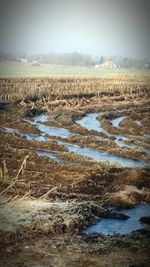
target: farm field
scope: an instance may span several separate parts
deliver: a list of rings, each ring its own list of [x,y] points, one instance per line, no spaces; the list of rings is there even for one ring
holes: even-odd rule
[[[57,65],[45,64],[41,64],[38,66],[32,65],[31,61],[27,63],[4,62],[0,62],[0,77],[5,77],[3,76],[10,77],[8,76],[14,77],[23,76],[30,77],[34,76],[35,77],[46,76],[44,77],[51,76],[102,76],[107,76],[113,73],[114,74],[122,73],[127,74],[145,74],[149,75],[150,71],[150,70],[142,69],[121,69],[117,68],[107,69],[103,68],[87,67],[71,66]]]
[[[51,66],[37,66],[21,65],[17,63],[15,67],[1,64],[0,71],[0,172],[0,234],[1,266],[20,266],[38,266],[45,267],[49,266],[72,267],[101,267],[110,266],[118,267],[149,266],[150,206],[150,79],[149,72],[117,70],[104,71],[95,69],[57,67],[57,71]],[[4,72],[7,77],[2,77]]]

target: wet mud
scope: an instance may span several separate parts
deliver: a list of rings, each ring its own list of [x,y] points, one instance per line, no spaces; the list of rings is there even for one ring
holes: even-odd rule
[[[113,94],[96,96],[96,94],[79,97],[75,96],[58,99],[54,96],[43,100],[39,97],[31,99],[17,100],[17,103],[12,100],[0,105],[0,157],[1,163],[0,192],[0,234],[1,266],[68,266],[72,267],[77,266],[119,266],[149,266],[149,259],[150,231],[149,227],[150,179],[150,157],[149,151],[150,147],[149,130],[149,101],[145,93],[134,101],[130,94],[126,94],[127,99]]]

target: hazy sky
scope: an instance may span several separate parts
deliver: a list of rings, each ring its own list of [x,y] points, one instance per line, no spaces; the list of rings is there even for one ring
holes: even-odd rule
[[[96,55],[104,55],[108,56],[115,55],[119,55],[137,57],[150,57],[150,0],[0,0],[0,51],[14,52],[41,53],[54,52],[59,53],[76,51]]]

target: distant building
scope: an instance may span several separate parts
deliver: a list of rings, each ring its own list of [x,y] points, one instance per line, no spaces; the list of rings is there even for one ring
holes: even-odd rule
[[[18,58],[18,62],[23,63],[27,63],[28,62],[27,58]]]
[[[37,60],[33,60],[35,61],[32,61],[31,65],[34,66],[40,66],[40,64]]]
[[[150,68],[150,64],[144,64],[144,66],[143,67],[147,69],[149,69]]]
[[[101,64],[97,64],[93,67],[98,68],[117,68],[118,67],[115,63],[114,64],[112,60],[107,60],[103,63]]]
[[[99,65],[104,68],[117,68],[117,65],[112,62],[114,61],[110,60],[105,61],[103,64]]]

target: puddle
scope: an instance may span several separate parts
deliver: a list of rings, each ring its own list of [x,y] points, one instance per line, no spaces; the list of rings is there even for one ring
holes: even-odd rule
[[[114,127],[120,128],[119,127],[119,123],[124,120],[127,116],[122,116],[117,118],[116,118],[112,120],[110,120],[110,121]]]
[[[65,143],[66,142],[58,142],[60,145],[60,143],[64,145],[71,152],[77,153],[83,156],[86,156],[94,160],[99,161],[108,161],[111,163],[116,163],[124,167],[134,168],[139,167],[148,166],[150,165],[146,162],[141,160],[135,160],[115,155],[107,152],[101,151],[99,151],[85,147],[81,147],[77,145]],[[42,123],[48,120],[48,116],[46,115],[39,115],[41,116],[36,116],[32,118],[33,119],[29,122],[34,125],[41,133],[41,135],[27,134],[21,132],[14,129],[6,128],[4,129],[8,132],[15,133],[22,137],[22,138],[26,138],[28,140],[46,141],[48,139],[43,135],[47,134],[51,136],[66,138],[71,134],[67,129],[55,127],[51,127],[43,124]],[[99,123],[96,118],[100,114],[96,113],[90,113],[81,119],[77,121],[82,127],[84,126],[85,128],[100,131],[106,131],[102,129]],[[58,162],[63,163],[65,163],[58,159],[58,157],[50,152],[41,151],[39,152],[38,150],[37,154],[42,156],[46,156]],[[114,135],[107,133],[110,136],[116,137],[115,143],[116,142],[119,146],[123,146],[125,145],[123,141],[125,137],[121,135]],[[40,120],[41,123],[39,123]]]
[[[35,151],[38,156],[40,156],[47,157],[55,161],[55,162],[64,164],[65,163],[69,163],[69,161],[67,161],[59,159],[58,155],[54,152],[47,151],[37,150]]]
[[[78,153],[79,155],[86,156],[94,160],[99,161],[109,161],[107,162],[118,164],[124,167],[134,168],[139,167],[145,167],[150,165],[146,162],[141,160],[136,160],[120,156],[110,153],[102,151],[98,151],[93,149],[63,142],[58,142],[58,144],[63,144],[69,151],[70,152]],[[30,121],[30,123],[36,127],[40,132],[41,134],[40,135],[32,134],[27,134],[17,130],[9,128],[5,128],[5,131],[10,133],[14,133],[19,136],[28,140],[43,141],[43,142],[47,141],[46,135],[58,137],[66,138],[71,135],[71,132],[66,129],[62,128],[48,126],[41,123],[48,120],[48,116],[46,115],[40,115],[33,117]],[[97,120],[96,118],[101,114],[98,113],[90,113],[81,119],[77,121],[76,122],[80,124],[83,128],[84,127],[89,130],[95,130],[99,132],[101,131],[106,132],[108,136],[112,136],[116,138],[115,142],[119,147],[127,146],[124,141],[126,138],[125,136],[119,135],[110,134],[102,128],[100,124]],[[46,156],[60,163],[68,163],[65,161],[61,161],[56,154],[49,152],[39,150],[35,152],[41,156]],[[118,121],[120,121],[122,117],[120,117]]]
[[[116,143],[118,147],[123,148],[123,147],[134,148],[138,148],[138,146],[133,145],[129,145],[124,142],[124,141],[128,139],[128,137],[124,135],[118,134],[112,134],[110,133],[106,130],[101,127],[100,121],[97,120],[97,117],[104,114],[104,112],[99,112],[101,113],[90,113],[86,115],[82,118],[76,121],[80,126],[87,129],[88,130],[94,130],[98,132],[102,132],[108,136],[108,137],[112,137],[115,138],[114,142]],[[128,116],[123,116],[116,118],[110,121],[114,127],[119,127],[119,123],[127,117]],[[145,134],[144,137],[146,138],[150,138],[150,134]],[[148,150],[144,150],[144,152],[149,153],[149,151]],[[96,137],[97,140],[100,137]]]
[[[97,120],[97,117],[101,116],[105,114],[104,112],[99,112],[101,113],[90,113],[86,115],[82,118],[78,120],[76,120],[76,123],[80,125],[82,127],[87,129],[88,130],[94,130],[98,132],[102,132],[109,136],[115,137],[118,138],[125,138],[125,136],[123,135],[112,134],[108,132],[108,131],[101,127],[100,121]],[[127,117],[125,116],[121,116],[121,117],[111,120],[112,125],[116,127],[118,127],[118,124],[125,118]]]
[[[84,229],[83,232],[84,233],[88,234],[95,233],[100,233],[105,235],[124,234],[128,234],[134,231],[142,229],[146,227],[147,227],[146,224],[141,223],[140,220],[141,217],[146,217],[150,216],[150,204],[146,203],[142,203],[137,205],[133,208],[131,209],[125,209],[119,210],[119,213],[122,213],[129,216],[130,218],[126,220],[111,219],[107,219],[103,218],[100,220],[94,225],[89,226]]]
[[[145,139],[146,138],[150,138],[150,134],[144,134]]]
[[[66,129],[62,128],[52,127],[42,124],[37,123],[33,125],[41,132],[49,135],[50,136],[57,137],[61,137],[66,138],[70,136],[72,134]]]
[[[30,141],[37,141],[42,142],[47,141],[47,138],[42,134],[43,135],[31,134],[27,134],[22,132],[15,129],[9,128],[4,128],[4,132],[11,133],[15,133],[17,135]]]
[[[127,139],[127,137],[126,136],[117,134],[112,134],[108,132],[108,131],[101,127],[100,121],[97,120],[97,117],[104,114],[104,112],[100,112],[102,113],[90,113],[86,115],[82,118],[76,121],[80,126],[87,129],[88,130],[94,130],[98,132],[102,132],[108,136],[109,137],[113,137],[115,138],[115,142],[119,147],[123,147],[127,145],[122,141]],[[113,120],[113,121],[118,119],[118,122],[115,122],[119,124],[119,123],[122,119],[123,118],[127,116],[123,116],[118,118]]]
[[[76,123],[80,125],[82,127],[88,130],[94,130],[98,132],[102,132],[107,134],[107,130],[106,132],[100,125],[99,120],[98,122],[97,117],[104,114],[105,113],[90,113],[86,115],[85,116],[78,120],[76,120]]]
[[[107,152],[101,151],[99,151],[85,147],[80,147],[80,146],[59,141],[59,142],[57,143],[62,144],[67,148],[68,148],[69,152],[72,152],[77,153],[83,156],[86,156],[94,160],[99,161],[108,161],[112,163],[116,163],[124,167],[134,168],[139,167],[145,166],[145,167],[150,165],[146,162],[141,160],[135,160],[126,158],[112,154]]]
[[[36,116],[29,120],[27,121],[29,122],[37,128],[40,132],[48,135],[51,136],[67,138],[68,137],[71,135],[70,131],[66,130],[68,129],[63,128],[53,127],[42,124],[44,122],[48,121],[48,116],[43,114],[42,115]]]

